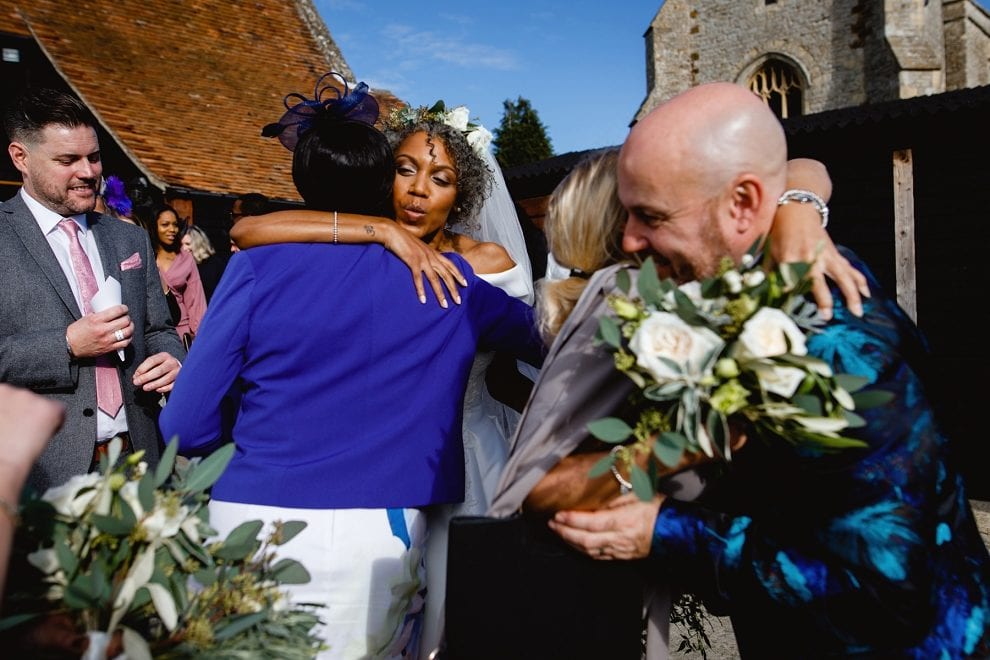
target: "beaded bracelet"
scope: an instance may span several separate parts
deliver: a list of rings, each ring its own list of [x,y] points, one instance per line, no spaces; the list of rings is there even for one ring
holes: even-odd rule
[[[620,494],[624,495],[632,491],[633,488],[632,483],[623,477],[617,468],[614,461],[610,467],[610,470],[613,476],[619,484],[620,490]],[[613,447],[610,453],[614,458],[622,448],[621,444]]]
[[[333,217],[333,243],[338,245],[338,212],[334,210]]]
[[[829,210],[827,205],[821,197],[812,191],[797,189],[789,189],[784,192],[778,200],[777,205],[781,206],[793,201],[794,202],[810,204],[817,210],[821,218],[821,225],[824,230],[828,226],[829,218]]]

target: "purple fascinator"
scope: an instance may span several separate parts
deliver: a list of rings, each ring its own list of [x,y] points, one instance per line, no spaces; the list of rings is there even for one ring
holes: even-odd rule
[[[373,126],[379,115],[379,106],[375,98],[370,94],[368,85],[363,82],[351,89],[342,75],[336,72],[330,72],[320,77],[316,84],[313,98],[309,99],[298,93],[290,93],[284,97],[284,104],[287,110],[277,122],[266,125],[262,130],[262,137],[277,137],[286,148],[293,152],[300,137],[312,128],[314,121],[321,116],[329,116],[344,120],[359,121]],[[336,85],[328,83],[324,85],[324,81],[331,76],[338,78],[343,86],[343,91]]]
[[[106,206],[111,209],[119,216],[129,216],[132,210],[133,206],[132,202],[126,192],[124,182],[114,174],[106,178],[103,195]]]

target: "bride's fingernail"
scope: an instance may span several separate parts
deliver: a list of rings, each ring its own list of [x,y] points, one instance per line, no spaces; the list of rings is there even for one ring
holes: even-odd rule
[[[419,302],[420,300],[421,304],[426,304],[427,300],[426,296],[424,295],[420,295],[419,298]]]
[[[448,304],[446,299],[441,299],[440,302],[441,307],[445,309],[449,308],[448,307]]]
[[[455,295],[454,297],[453,295],[454,300],[457,305],[460,305],[462,301],[461,302],[461,298],[459,296]]]

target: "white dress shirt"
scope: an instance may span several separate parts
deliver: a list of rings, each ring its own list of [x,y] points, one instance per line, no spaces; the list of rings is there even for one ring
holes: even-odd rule
[[[20,195],[31,212],[48,242],[69,284],[81,313],[84,308],[70,255],[70,239],[58,226],[64,217],[47,208],[28,194],[22,186]],[[106,280],[95,236],[89,229],[86,214],[69,216],[81,227],[78,235],[80,243],[90,262],[97,284]],[[104,442],[121,433],[127,432],[126,408],[122,405],[116,417],[112,418],[97,407],[97,442]],[[106,357],[114,364],[118,357],[112,350]]]

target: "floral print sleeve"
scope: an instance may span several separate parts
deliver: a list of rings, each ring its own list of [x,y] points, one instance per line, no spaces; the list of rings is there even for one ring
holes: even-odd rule
[[[959,658],[990,656],[988,591],[990,563],[967,501],[959,475],[948,466],[946,440],[940,433],[916,371],[924,358],[924,345],[914,327],[894,302],[881,296],[879,286],[856,256],[846,251],[847,258],[867,274],[873,295],[861,320],[838,304],[833,322],[809,341],[809,352],[831,363],[834,370],[869,377],[872,387],[894,393],[892,402],[862,413],[868,424],[855,435],[869,444],[869,449],[815,456],[786,444],[748,446],[713,489],[714,493],[697,504],[666,500],[656,521],[652,553],[655,565],[704,595],[714,608],[730,613],[743,657],[797,657],[846,656],[859,653],[875,657]]]

